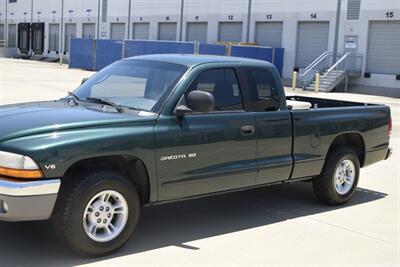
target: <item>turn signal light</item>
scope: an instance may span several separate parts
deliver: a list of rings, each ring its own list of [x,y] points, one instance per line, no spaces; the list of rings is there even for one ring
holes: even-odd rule
[[[41,170],[23,170],[6,168],[0,167],[0,175],[10,177],[26,179],[34,179],[43,178],[43,172],[42,174]]]

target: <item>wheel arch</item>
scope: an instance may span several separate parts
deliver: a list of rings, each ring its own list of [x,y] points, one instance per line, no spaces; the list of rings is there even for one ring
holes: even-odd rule
[[[345,132],[347,133],[342,133],[336,136],[333,141],[332,141],[327,153],[327,157],[335,148],[340,147],[346,147],[354,151],[358,158],[360,163],[360,167],[363,167],[365,159],[365,142],[363,137],[361,133],[357,132]]]
[[[64,172],[63,180],[77,179],[75,176],[89,173],[95,170],[111,170],[116,171],[129,178],[130,181],[134,184],[138,191],[142,204],[148,204],[150,200],[150,184],[148,171],[144,161],[135,156],[129,155],[112,155],[108,156],[103,156],[83,159],[74,163]]]

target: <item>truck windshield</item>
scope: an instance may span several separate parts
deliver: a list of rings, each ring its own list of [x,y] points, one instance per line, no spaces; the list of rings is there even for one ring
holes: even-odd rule
[[[119,106],[134,109],[157,112],[163,102],[173,88],[186,71],[186,67],[181,65],[169,63],[143,60],[130,59],[117,62],[101,70],[75,90],[74,93],[82,101],[98,98],[107,100]]]

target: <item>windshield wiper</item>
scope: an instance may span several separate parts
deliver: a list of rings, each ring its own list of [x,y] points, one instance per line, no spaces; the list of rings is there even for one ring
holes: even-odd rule
[[[86,98],[85,100],[92,102],[95,102],[99,104],[103,104],[111,106],[115,108],[119,113],[123,113],[124,111],[124,107],[120,106],[121,105],[116,104],[113,102],[104,98],[90,97]]]

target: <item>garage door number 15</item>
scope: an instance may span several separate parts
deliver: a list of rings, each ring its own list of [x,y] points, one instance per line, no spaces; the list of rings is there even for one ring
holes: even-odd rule
[[[386,14],[386,18],[393,18],[394,16],[394,12],[393,11],[389,11],[384,14]]]

